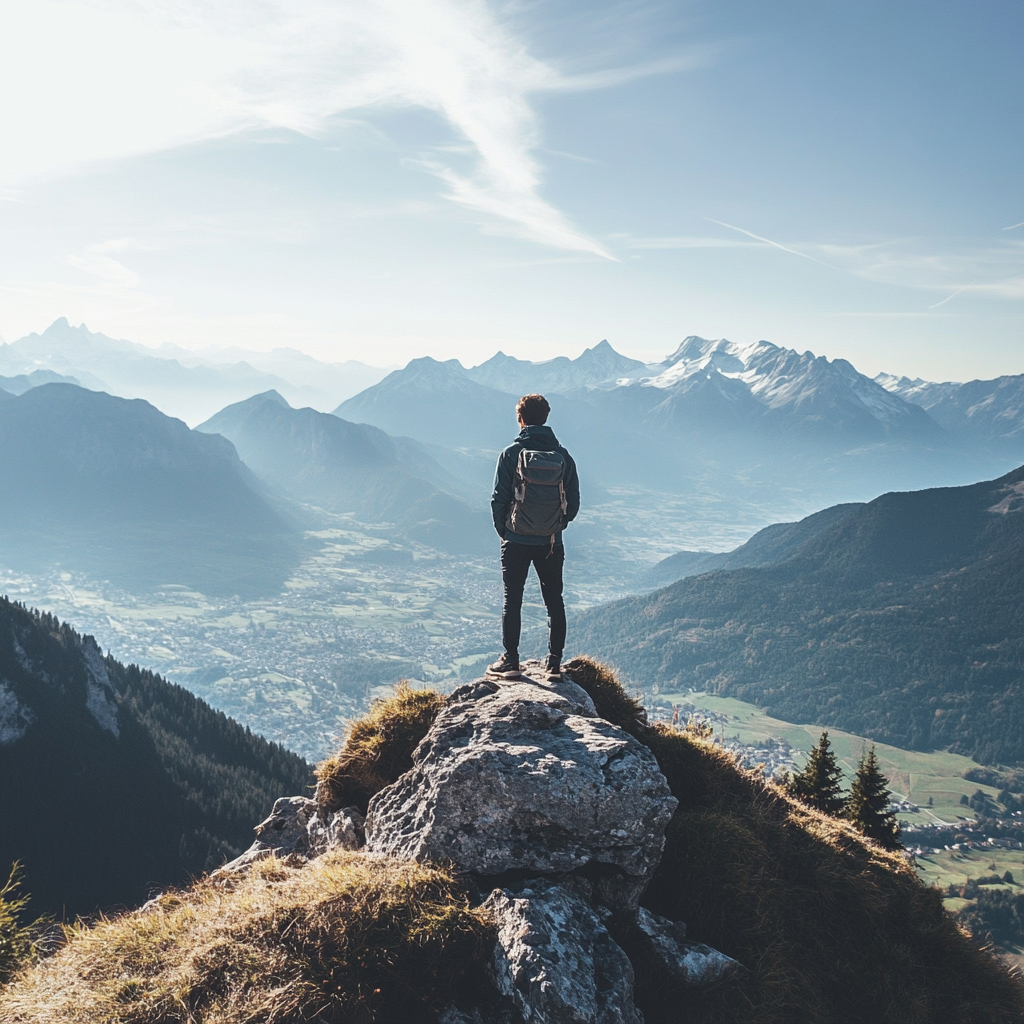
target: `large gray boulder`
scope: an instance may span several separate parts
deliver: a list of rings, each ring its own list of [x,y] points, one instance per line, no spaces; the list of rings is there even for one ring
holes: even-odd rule
[[[559,885],[543,880],[534,880],[514,889],[495,889],[484,905],[497,927],[497,940],[490,967],[490,979],[501,994],[510,1000],[529,1024],[642,1024],[643,1019],[633,1004],[633,967],[623,950],[616,944],[596,914],[578,895]]]
[[[551,685],[525,678],[514,682],[478,681],[454,691],[413,757],[413,768],[371,800],[366,822],[366,850],[419,861],[450,860],[463,870],[487,877],[511,872],[556,875],[585,869],[597,879],[599,902],[630,914],[661,857],[665,828],[677,805],[651,751],[623,730],[599,718],[587,693],[569,680]]]

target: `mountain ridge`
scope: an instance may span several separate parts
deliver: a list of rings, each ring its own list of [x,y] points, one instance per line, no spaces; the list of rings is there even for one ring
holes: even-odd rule
[[[1018,681],[1024,665],[1024,596],[1019,593],[1024,573],[1024,466],[1000,478],[967,486],[885,494],[845,515],[776,564],[691,575],[647,596],[624,599],[577,616],[576,639],[646,684],[657,677],[663,686],[706,688],[760,705],[776,718],[833,726],[909,749],[948,749],[983,761],[1008,763],[1024,760],[1024,691]]]
[[[445,550],[464,553],[481,551],[491,540],[490,523],[483,509],[475,510],[456,494],[457,484],[420,443],[408,439],[392,437],[376,427],[352,422],[308,408],[294,410],[275,390],[225,408],[195,429],[201,433],[225,435],[236,447],[242,460],[268,483],[295,500],[312,503],[334,512],[354,512],[366,521],[394,523],[410,537]]]

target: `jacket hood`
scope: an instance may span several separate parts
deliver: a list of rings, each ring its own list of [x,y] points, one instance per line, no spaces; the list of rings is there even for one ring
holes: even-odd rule
[[[516,441],[523,442],[529,441],[534,442],[542,441],[546,443],[551,443],[557,446],[558,441],[551,427],[546,425],[527,425],[518,434]]]

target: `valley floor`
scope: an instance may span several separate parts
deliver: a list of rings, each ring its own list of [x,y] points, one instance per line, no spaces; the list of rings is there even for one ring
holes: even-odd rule
[[[348,722],[402,677],[446,688],[479,674],[499,650],[501,591],[496,538],[494,558],[457,558],[395,539],[392,531],[316,510],[320,528],[306,534],[309,553],[278,595],[259,600],[217,599],[172,583],[150,593],[132,593],[58,567],[45,574],[28,574],[0,564],[0,594],[53,613],[96,640],[119,660],[145,666],[184,686],[244,724],[314,761],[334,750]],[[650,492],[608,493],[602,503],[585,510],[567,533],[566,601],[570,608],[582,608],[643,590],[643,574],[659,559],[682,548],[732,549],[770,521],[801,516],[806,510],[797,502],[722,506],[721,499],[696,492],[684,498]],[[530,582],[524,608],[524,657],[542,653],[545,615],[536,584]]]

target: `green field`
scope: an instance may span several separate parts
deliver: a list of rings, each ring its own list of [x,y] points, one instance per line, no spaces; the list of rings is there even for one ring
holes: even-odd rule
[[[973,817],[973,813],[960,805],[961,795],[971,796],[978,788],[996,798],[998,789],[965,780],[961,773],[978,765],[968,757],[940,751],[928,752],[909,751],[881,743],[874,743],[881,768],[889,779],[894,799],[906,799],[921,806],[920,813],[900,812],[900,819],[913,824],[951,824],[965,816]],[[674,703],[689,702],[699,708],[728,716],[728,724],[715,724],[715,735],[728,739],[738,738],[742,743],[755,744],[768,738],[784,740],[805,756],[818,741],[822,730],[821,726],[792,724],[770,717],[757,707],[737,700],[704,693],[660,693],[652,700]],[[835,729],[828,729],[830,741],[848,780],[852,777],[861,754],[873,741]]]

